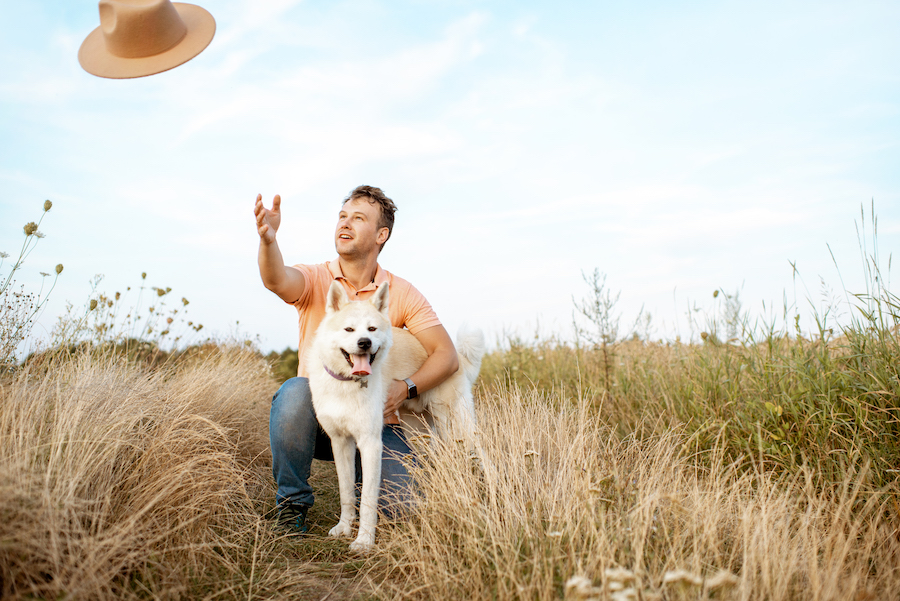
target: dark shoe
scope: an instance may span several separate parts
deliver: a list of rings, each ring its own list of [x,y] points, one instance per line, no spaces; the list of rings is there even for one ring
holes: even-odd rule
[[[307,513],[309,509],[309,505],[288,503],[281,506],[278,510],[277,521],[278,527],[293,534],[303,534],[307,532],[308,528],[306,522]]]

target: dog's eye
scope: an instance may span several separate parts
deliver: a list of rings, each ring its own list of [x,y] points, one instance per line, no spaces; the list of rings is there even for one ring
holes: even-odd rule
[[[355,329],[351,327],[347,327],[346,326],[345,331],[349,332],[353,332],[354,330]]]
[[[373,332],[377,330],[377,328],[372,326],[371,325],[368,329],[369,332]]]

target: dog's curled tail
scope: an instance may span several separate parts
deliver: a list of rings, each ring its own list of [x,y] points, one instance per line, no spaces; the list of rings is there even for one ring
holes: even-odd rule
[[[482,360],[485,350],[485,342],[483,334],[481,330],[476,328],[472,328],[464,323],[459,329],[457,333],[456,348],[459,358],[460,366],[464,372],[467,379],[470,383],[474,383],[480,370]]]

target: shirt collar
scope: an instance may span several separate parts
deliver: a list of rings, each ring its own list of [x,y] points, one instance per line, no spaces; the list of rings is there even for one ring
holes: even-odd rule
[[[374,277],[374,281],[369,283],[364,287],[358,290],[358,292],[368,291],[372,291],[389,280],[387,273],[376,262],[376,271]],[[340,266],[339,258],[337,258],[328,263],[328,268],[334,279],[342,279],[346,281],[346,278],[343,273]]]

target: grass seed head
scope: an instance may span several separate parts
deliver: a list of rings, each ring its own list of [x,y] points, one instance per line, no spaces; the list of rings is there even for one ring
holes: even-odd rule
[[[44,201],[43,208],[45,212],[49,211],[52,207],[52,203],[49,199]]]
[[[623,568],[607,568],[604,573],[605,577],[611,582],[615,582],[623,584],[634,582],[636,578],[635,574],[630,570]]]
[[[738,584],[740,580],[737,576],[726,570],[721,570],[706,581],[705,586],[706,590],[710,592],[722,589],[729,589]]]
[[[702,578],[685,570],[677,570],[666,572],[663,578],[663,585],[689,586],[700,586],[704,583]]]
[[[584,576],[573,576],[565,583],[565,599],[581,601],[598,600],[603,592],[598,587],[594,587],[591,580]]]
[[[621,590],[614,592],[609,596],[612,601],[637,601],[639,598],[638,591],[634,588],[626,588]]]

